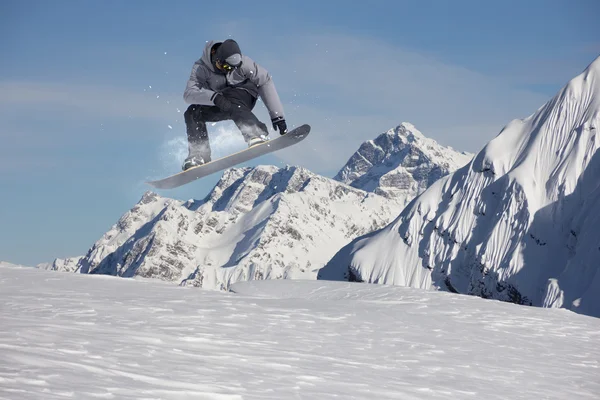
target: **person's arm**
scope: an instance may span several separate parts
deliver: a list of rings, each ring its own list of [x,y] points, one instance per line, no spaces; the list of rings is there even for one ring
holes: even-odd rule
[[[246,76],[258,87],[259,95],[264,103],[268,111],[272,121],[279,119],[285,119],[283,107],[271,76],[267,70],[255,62],[250,58],[243,55],[241,68],[243,69]]]
[[[205,68],[197,61],[194,65],[183,96],[185,102],[189,104],[210,105],[214,105],[212,99],[215,94],[216,93],[208,88],[207,79]]]

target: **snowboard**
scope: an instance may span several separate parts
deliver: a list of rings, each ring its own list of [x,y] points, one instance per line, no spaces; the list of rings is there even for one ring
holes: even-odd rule
[[[150,185],[159,189],[173,189],[196,180],[258,157],[293,145],[303,140],[309,133],[311,128],[308,124],[304,124],[289,131],[286,134],[245,149],[233,154],[220,158],[199,166],[193,167],[163,179],[146,182]]]

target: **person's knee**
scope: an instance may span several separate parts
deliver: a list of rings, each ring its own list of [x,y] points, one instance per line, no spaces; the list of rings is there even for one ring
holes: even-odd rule
[[[201,110],[201,106],[197,105],[190,105],[184,113],[184,119],[187,121],[193,120],[196,121],[200,121],[201,119],[202,112]]]
[[[195,107],[194,105],[190,105],[184,113],[184,116],[185,120],[189,120],[193,118],[194,110],[195,112]]]

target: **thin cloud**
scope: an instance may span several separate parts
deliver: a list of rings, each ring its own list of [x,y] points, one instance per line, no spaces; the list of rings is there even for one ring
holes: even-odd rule
[[[110,117],[123,118],[130,117],[160,120],[170,120],[177,111],[177,107],[183,103],[179,96],[157,94],[148,89],[142,89],[138,92],[102,85],[84,85],[64,83],[54,83],[27,81],[6,81],[0,83],[0,105],[17,109],[26,109],[31,106],[42,105],[47,109],[49,108],[70,113],[72,119],[75,111],[85,113],[85,117],[92,115],[104,118]]]
[[[254,57],[272,72],[286,109],[287,118],[298,124],[309,123],[314,127],[309,139],[298,148],[280,154],[284,161],[293,161],[318,171],[339,168],[363,141],[370,139],[404,121],[412,123],[426,135],[460,151],[476,152],[514,118],[525,118],[549,99],[544,96],[530,91],[517,89],[507,82],[373,39],[328,34],[289,38],[273,39],[272,47],[291,50],[275,57],[267,53],[259,54]]]
[[[169,126],[181,127],[177,120],[182,118],[183,111],[177,109],[184,100],[176,102],[169,99],[176,96],[160,95],[148,88],[137,92],[108,86],[22,81],[0,81],[0,138],[3,144],[0,148],[0,175],[10,175],[19,171],[44,170],[63,168],[67,159],[72,154],[79,154],[83,151],[89,151],[90,135],[95,146],[99,145],[98,137],[106,141],[114,140],[126,130],[130,141],[134,136],[149,138],[148,130],[126,128],[134,125],[147,127],[149,122],[154,126],[161,126],[166,132]],[[119,129],[104,129],[102,125],[110,125]],[[155,133],[152,137],[159,143]]]
[[[412,123],[426,135],[460,151],[476,152],[514,118],[526,117],[547,101],[547,97],[531,91],[517,89],[510,81],[486,75],[374,39],[333,34],[308,35],[291,37],[283,35],[276,38],[253,37],[253,30],[238,23],[230,25],[230,36],[241,41],[243,51],[271,71],[285,107],[289,125],[311,124],[313,130],[308,139],[299,145],[275,154],[284,163],[304,166],[316,172],[329,173],[340,168],[363,141],[368,140],[404,121]],[[138,92],[111,87],[94,85],[55,84],[32,82],[0,82],[0,105],[25,109],[31,105],[42,104],[71,113],[75,110],[89,116],[99,116],[104,120],[127,117],[156,121],[169,125],[185,140],[185,130],[181,118],[186,106],[179,93],[157,94],[150,88]],[[268,122],[269,116],[260,102],[255,111],[261,120]],[[216,136],[218,127],[209,127],[209,135]],[[258,46],[267,42],[270,46]]]

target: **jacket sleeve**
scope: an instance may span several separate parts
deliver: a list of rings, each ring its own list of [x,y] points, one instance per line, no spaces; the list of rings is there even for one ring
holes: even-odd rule
[[[214,102],[211,100],[215,92],[209,89],[208,88],[206,72],[199,62],[196,62],[193,67],[183,96],[185,102],[189,104],[214,105]]]
[[[272,78],[268,71],[248,57],[244,55],[242,65],[245,70],[246,75],[258,88],[258,92],[260,97],[264,103],[270,115],[271,119],[281,117],[285,118],[283,107],[277,92]]]

